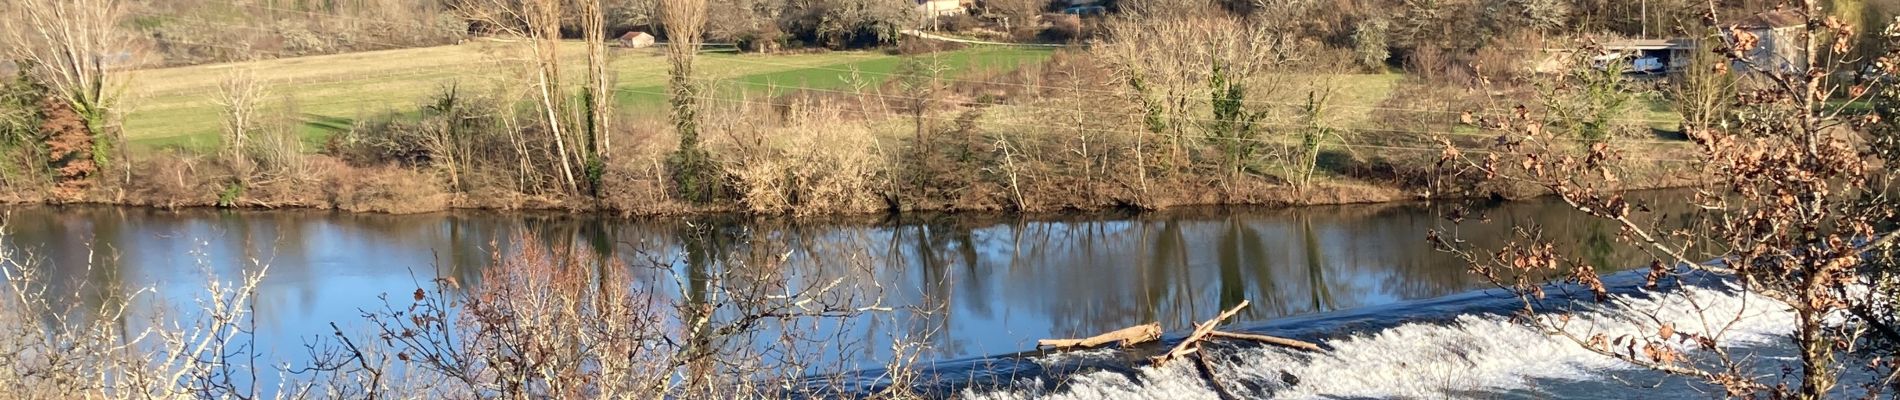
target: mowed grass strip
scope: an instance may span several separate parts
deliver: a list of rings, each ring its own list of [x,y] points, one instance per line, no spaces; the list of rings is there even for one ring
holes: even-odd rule
[[[482,41],[459,45],[136,71],[132,74],[130,92],[133,97],[123,128],[135,147],[146,149],[173,147],[202,150],[214,147],[221,129],[223,108],[216,100],[220,84],[238,71],[246,71],[265,84],[272,99],[265,106],[278,112],[296,112],[306,140],[319,143],[327,133],[367,115],[413,112],[428,97],[453,84],[468,90],[503,90],[525,98],[535,95],[528,79],[529,58],[520,44]],[[857,70],[864,83],[879,84],[895,75],[903,61],[900,57],[880,52],[858,51],[775,55],[709,53],[701,57],[697,68],[701,77],[711,79],[722,95],[799,89],[839,90],[853,85],[845,77]],[[658,49],[617,49],[611,68],[621,92],[618,100],[625,107],[662,109],[668,65]],[[1027,62],[1039,62],[1049,57],[1050,50],[996,47],[976,47],[936,55],[948,74],[979,68],[1013,68]],[[563,79],[578,85],[585,69],[582,43],[563,44]],[[295,111],[282,109],[282,104],[292,104]]]

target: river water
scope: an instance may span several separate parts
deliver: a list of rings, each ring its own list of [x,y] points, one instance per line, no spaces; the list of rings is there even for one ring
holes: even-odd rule
[[[380,307],[383,294],[399,299],[437,276],[476,283],[496,248],[503,252],[525,240],[583,250],[631,264],[656,263],[665,266],[635,277],[659,287],[672,284],[667,272],[707,268],[704,255],[758,250],[747,245],[769,237],[792,266],[779,273],[815,276],[866,276],[878,283],[877,305],[929,308],[926,360],[958,360],[1030,350],[1037,339],[1086,336],[1156,320],[1173,333],[1245,299],[1254,304],[1235,318],[1239,325],[1261,324],[1450,295],[1484,287],[1459,260],[1433,250],[1425,239],[1428,228],[1449,226],[1440,215],[1449,206],[1418,203],[1267,209],[1191,209],[1139,214],[1103,213],[1025,217],[933,215],[896,218],[781,221],[727,217],[636,219],[570,214],[466,212],[392,216],[316,211],[165,210],[99,207],[29,207],[9,209],[7,245],[40,258],[62,284],[154,289],[132,300],[134,308],[190,307],[208,277],[227,280],[269,266],[256,299],[257,336],[261,352],[298,354],[308,338],[329,334],[332,321],[348,329],[362,329],[361,310]],[[1601,268],[1647,264],[1643,254],[1611,246],[1616,227],[1585,217],[1550,199],[1480,205],[1474,209],[1490,222],[1459,227],[1459,236],[1484,246],[1503,243],[1517,226],[1542,226],[1546,236]],[[850,334],[871,343],[919,331],[913,327],[867,324]],[[875,367],[892,353],[874,345],[832,361]],[[1651,192],[1637,197],[1682,196],[1675,192]]]

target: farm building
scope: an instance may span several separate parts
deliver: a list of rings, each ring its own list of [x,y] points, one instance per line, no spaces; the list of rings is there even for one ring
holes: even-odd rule
[[[1558,73],[1569,69],[1585,66],[1599,69],[1608,68],[1612,63],[1620,64],[1625,74],[1659,76],[1678,72],[1690,66],[1693,61],[1693,55],[1700,47],[1696,40],[1687,38],[1667,39],[1635,39],[1594,42],[1588,50],[1573,47],[1543,48],[1544,58],[1524,67],[1533,73]]]
[[[1605,42],[1600,45],[1608,54],[1598,57],[1600,62],[1618,58],[1628,63],[1628,71],[1632,73],[1651,74],[1665,74],[1687,68],[1692,62],[1692,52],[1697,51],[1698,47],[1694,40],[1683,38],[1676,39],[1657,39],[1623,40]]]
[[[644,48],[653,46],[656,42],[655,38],[650,34],[643,32],[629,32],[616,39],[619,46],[627,48]]]
[[[962,15],[967,12],[966,6],[967,0],[916,0],[918,10],[921,15],[927,18]]]
[[[1746,56],[1746,63],[1751,65],[1737,65],[1742,70],[1776,71],[1786,73],[1795,73],[1808,69],[1804,44],[1802,40],[1802,30],[1806,23],[1805,18],[1795,12],[1782,10],[1759,13],[1732,25],[1735,30],[1728,33],[1732,40],[1745,36],[1754,38],[1756,44]]]

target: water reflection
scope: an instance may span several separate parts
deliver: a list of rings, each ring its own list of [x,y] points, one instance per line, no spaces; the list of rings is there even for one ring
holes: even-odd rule
[[[1021,219],[936,215],[888,221],[772,222],[723,218],[636,220],[552,214],[457,213],[410,216],[359,215],[310,211],[232,212],[210,210],[168,211],[109,208],[23,208],[11,210],[12,245],[48,259],[64,284],[97,287],[156,287],[157,295],[133,298],[136,306],[189,305],[207,274],[229,279],[268,264],[270,273],[257,296],[259,346],[266,352],[298,355],[305,338],[327,332],[328,322],[357,323],[362,308],[380,306],[379,294],[409,292],[437,276],[476,286],[495,252],[507,252],[522,240],[589,252],[633,266],[629,275],[653,292],[690,297],[705,296],[707,281],[724,260],[782,256],[787,262],[772,272],[794,282],[821,282],[843,278],[879,282],[883,305],[937,310],[929,314],[905,315],[910,322],[865,321],[847,333],[868,343],[886,343],[894,336],[934,332],[932,357],[946,359],[1024,350],[1041,338],[1082,336],[1155,320],[1175,331],[1246,299],[1255,304],[1240,319],[1255,321],[1446,295],[1479,287],[1460,262],[1431,250],[1424,239],[1426,230],[1443,225],[1433,205],[1374,205],[1243,211],[1192,210],[1139,215],[1099,215]],[[1558,242],[1583,243],[1581,256],[1600,266],[1643,265],[1642,255],[1612,248],[1615,229],[1547,201],[1496,205],[1483,210],[1495,223],[1463,226],[1459,236],[1483,243],[1499,243],[1515,224],[1541,224]],[[867,345],[856,357],[872,366],[890,350]],[[95,304],[124,300],[121,296],[94,296]],[[605,261],[585,268],[608,268]]]

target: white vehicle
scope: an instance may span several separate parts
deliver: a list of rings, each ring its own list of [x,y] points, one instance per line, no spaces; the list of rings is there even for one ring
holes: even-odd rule
[[[1657,57],[1644,57],[1631,60],[1631,66],[1630,73],[1643,73],[1648,74],[1661,73],[1666,70],[1666,65]]]
[[[1633,54],[1614,52],[1592,58],[1592,66],[1600,70],[1608,68],[1614,63],[1626,62],[1627,69],[1623,72],[1629,74],[1659,74],[1667,71],[1667,66],[1660,57],[1650,56],[1643,56],[1639,53]]]

